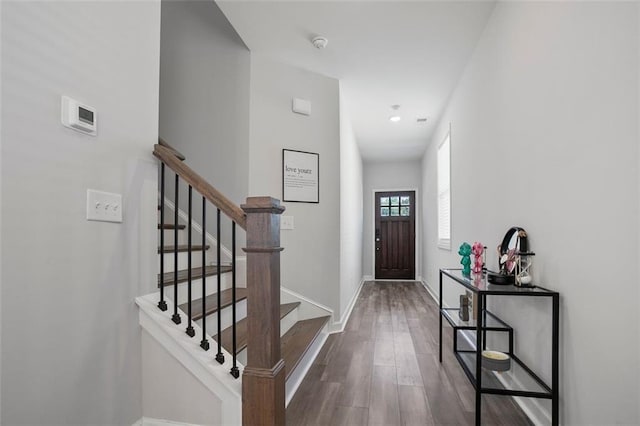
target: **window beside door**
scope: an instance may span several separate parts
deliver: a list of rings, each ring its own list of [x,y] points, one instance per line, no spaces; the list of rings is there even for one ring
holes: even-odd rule
[[[438,247],[449,250],[451,249],[451,207],[450,184],[450,129],[443,141],[438,148],[437,157],[437,179],[438,201]]]

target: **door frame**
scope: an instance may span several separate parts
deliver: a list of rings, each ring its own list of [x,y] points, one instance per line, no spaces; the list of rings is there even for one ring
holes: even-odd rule
[[[377,281],[388,281],[392,282],[409,281],[412,280],[400,279],[376,279],[375,276],[375,245],[373,239],[375,239],[375,202],[376,192],[392,192],[413,191],[415,194],[415,210],[416,215],[415,222],[415,230],[414,247],[415,257],[414,262],[415,268],[414,281],[422,281],[422,274],[418,275],[418,271],[422,272],[420,259],[421,249],[420,251],[421,245],[417,242],[422,240],[420,232],[421,214],[422,209],[417,207],[419,199],[419,189],[414,187],[401,187],[400,189],[396,188],[390,189],[385,188],[381,189],[373,188],[371,195],[371,203],[368,210],[373,214],[371,227],[372,247],[371,253],[372,261],[372,272],[371,279]]]

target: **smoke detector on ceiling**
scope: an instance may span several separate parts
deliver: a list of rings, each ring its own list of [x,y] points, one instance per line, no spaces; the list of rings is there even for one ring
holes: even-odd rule
[[[324,49],[327,45],[328,43],[328,39],[324,37],[320,36],[315,36],[311,41],[314,46],[318,49]]]

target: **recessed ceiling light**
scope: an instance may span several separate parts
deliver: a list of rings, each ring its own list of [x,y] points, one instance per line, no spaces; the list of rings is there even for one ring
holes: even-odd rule
[[[400,121],[402,117],[397,114],[398,109],[399,111],[400,105],[397,104],[391,105],[391,109],[397,113],[389,117],[389,119],[390,121],[395,123]]]

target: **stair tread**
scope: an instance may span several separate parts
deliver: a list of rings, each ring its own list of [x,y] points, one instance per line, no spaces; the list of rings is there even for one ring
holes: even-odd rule
[[[169,246],[165,246],[164,249],[158,248],[158,253],[167,253],[174,252],[175,250],[175,246],[171,245]],[[189,246],[187,245],[178,245],[178,252],[184,252],[189,251]],[[203,247],[202,245],[192,245],[192,251],[202,251]],[[211,246],[207,245],[203,249],[208,250]]]
[[[177,227],[175,224],[169,223],[165,223],[164,225],[158,224],[157,228],[160,229],[169,230],[173,230],[177,228],[177,229],[182,230],[186,228],[186,225],[182,224],[178,224]]]
[[[205,302],[205,314],[209,315],[218,311],[217,302],[217,293],[206,296]],[[192,301],[192,320],[196,321],[203,317],[202,306],[202,299],[197,299]],[[231,305],[232,299],[232,289],[227,289],[220,292],[221,298],[221,309]],[[236,292],[236,302],[246,299],[247,295],[246,288],[237,287]],[[187,303],[185,303],[178,306],[184,312],[188,312],[188,307]]]
[[[204,273],[205,276],[213,276],[218,274],[218,269],[222,273],[230,272],[232,270],[231,266],[221,265],[219,269],[218,266],[215,265],[211,266],[206,266]],[[164,273],[163,282],[165,286],[174,284],[174,272],[173,271]],[[203,267],[193,267],[192,270],[192,280],[196,280],[203,277]],[[188,269],[183,270],[178,270],[178,283],[180,283],[188,281]],[[158,288],[160,285],[160,274],[158,274]]]
[[[247,319],[244,318],[236,323],[236,328],[237,344],[236,353],[238,353],[245,349],[247,345]],[[233,349],[233,327],[229,327],[221,331],[221,341],[222,345],[227,351],[231,353]],[[280,305],[280,319],[282,319],[300,305],[300,302],[293,302]],[[217,340],[217,335],[213,338]]]
[[[281,338],[281,352],[285,363],[286,379],[292,373],[311,345],[329,319],[329,316],[320,317],[299,321]]]

